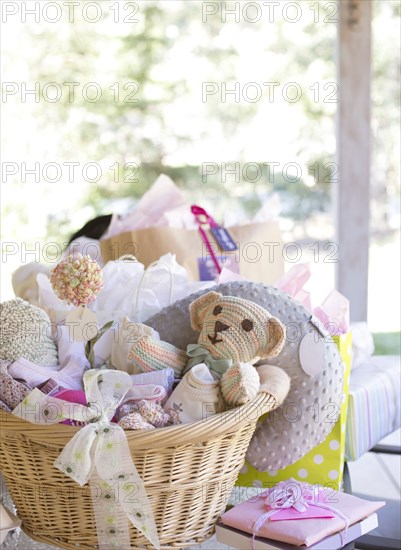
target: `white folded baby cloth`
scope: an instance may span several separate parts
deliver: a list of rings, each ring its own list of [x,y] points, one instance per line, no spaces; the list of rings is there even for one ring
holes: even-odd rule
[[[171,388],[174,382],[174,370],[169,367],[165,369],[137,374],[131,374],[130,377],[134,384],[152,384],[159,385],[163,386],[167,390]]]
[[[130,375],[132,381],[134,386],[146,384],[144,385],[152,384],[158,386],[162,386],[165,390],[165,395],[161,401],[162,406],[166,400],[170,397],[174,383],[174,370],[171,368],[166,368],[166,369],[149,372],[138,374],[134,374]]]
[[[150,401],[161,402],[166,396],[166,391],[164,387],[159,385],[151,384],[134,384],[127,392],[124,398],[123,403],[127,401],[139,401],[144,399]]]
[[[204,363],[200,363],[186,373],[165,404],[164,408],[167,413],[172,412],[177,419],[179,423],[186,423],[198,421],[205,419],[224,410],[224,402],[221,395],[219,382],[214,379],[209,369]]]
[[[21,357],[12,363],[8,369],[9,374],[15,379],[25,381],[30,387],[34,388],[50,379],[54,380],[57,384],[67,389],[82,390],[83,388],[82,378],[85,371],[89,366],[88,362],[82,358],[78,357],[72,358],[70,362],[62,369],[57,371],[35,364],[26,359]]]
[[[110,329],[105,331],[96,342],[93,347],[94,355],[92,359],[95,368],[100,368],[108,364],[109,360],[110,360],[113,343],[116,338],[118,333],[115,328],[116,324],[115,322]]]
[[[56,343],[58,348],[58,354],[59,370],[65,367],[70,363],[72,359],[80,358],[82,361],[86,361],[85,348],[85,343],[72,340],[72,332],[69,327],[65,325],[62,325],[57,327]]]

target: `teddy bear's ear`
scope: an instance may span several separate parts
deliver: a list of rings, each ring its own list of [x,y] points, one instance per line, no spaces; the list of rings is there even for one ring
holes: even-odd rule
[[[285,343],[286,332],[285,327],[277,318],[271,317],[267,322],[266,345],[258,350],[258,355],[262,358],[270,358],[274,357],[278,355],[282,349]]]
[[[194,330],[201,331],[204,317],[209,305],[223,298],[223,295],[214,291],[211,291],[198,298],[193,302],[189,305],[190,319],[191,325]]]

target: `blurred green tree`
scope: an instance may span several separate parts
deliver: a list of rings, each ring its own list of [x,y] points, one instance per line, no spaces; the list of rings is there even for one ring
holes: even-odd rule
[[[93,215],[109,211],[118,199],[126,198],[125,208],[134,204],[160,173],[165,172],[181,187],[186,189],[191,200],[212,204],[217,216],[240,200],[243,210],[253,211],[275,190],[282,199],[284,215],[296,221],[305,220],[315,212],[327,212],[330,208],[330,187],[335,174],[334,159],[334,115],[337,101],[325,101],[326,96],[317,98],[313,83],[333,83],[335,79],[335,24],[315,24],[311,10],[309,19],[299,24],[303,39],[281,18],[268,26],[263,19],[255,23],[245,21],[225,23],[215,17],[203,23],[200,2],[166,2],[149,0],[139,2],[138,22],[114,25],[110,1],[101,2],[103,13],[101,23],[91,26],[81,18],[59,30],[31,31],[32,51],[28,53],[30,80],[40,82],[75,82],[79,83],[73,102],[68,94],[63,94],[62,101],[52,105],[42,103],[38,112],[39,123],[52,132],[58,145],[60,160],[95,161],[103,167],[102,178],[96,184],[83,186],[80,207],[90,206]],[[266,113],[261,102],[222,102],[217,94],[207,102],[201,100],[201,85],[205,82],[225,82],[232,85],[246,72],[239,70],[253,54],[246,50],[246,42],[258,44],[267,64],[257,64],[260,81],[281,82],[296,81],[304,92],[299,102],[287,105],[289,119],[300,121],[299,131],[292,135],[292,146],[296,143],[297,159],[308,170],[299,178],[287,178],[278,170],[273,178],[269,176],[269,158],[250,158],[246,146],[252,135],[254,122]],[[397,192],[397,139],[395,130],[387,131],[397,112],[398,89],[396,76],[399,66],[389,64],[388,42],[384,42],[374,60],[374,73],[381,87],[374,87],[375,128],[375,162],[380,174],[373,180],[373,197],[383,202],[383,194],[395,196]],[[202,162],[186,160],[188,151],[196,151],[197,143],[220,140],[222,152],[226,143],[236,142],[234,157],[226,159],[227,163],[260,162],[261,170],[259,179],[249,179],[241,170],[239,178],[228,176],[224,182],[220,170],[214,175],[202,178]],[[377,34],[386,17],[400,18],[400,6],[394,2],[375,2],[375,22]],[[49,217],[48,231],[54,236],[59,232],[64,237],[75,228],[68,226],[68,214]],[[91,101],[81,93],[82,87],[92,81],[103,90],[100,101]],[[176,114],[192,112],[191,117],[186,124],[175,121]],[[323,19],[331,5],[320,4]],[[277,130],[266,121],[266,134]],[[312,7],[313,2],[301,2],[303,9]]]

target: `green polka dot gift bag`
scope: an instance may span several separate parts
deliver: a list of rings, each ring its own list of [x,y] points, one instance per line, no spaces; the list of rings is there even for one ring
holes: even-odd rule
[[[352,334],[348,333],[332,337],[338,348],[344,365],[343,394],[340,415],[326,439],[320,444],[316,446],[296,462],[281,469],[262,472],[254,468],[246,461],[240,471],[236,485],[254,491],[271,487],[277,483],[292,478],[315,485],[319,484],[336,490],[340,489],[343,473],[345,445],[345,437],[349,383],[349,377],[351,368]],[[321,413],[325,417],[322,421],[330,421],[330,408],[328,407],[326,412]],[[266,415],[259,420],[265,419]]]

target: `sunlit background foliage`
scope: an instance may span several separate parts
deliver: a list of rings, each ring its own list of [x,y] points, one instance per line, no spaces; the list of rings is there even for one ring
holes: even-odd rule
[[[97,23],[87,23],[78,8],[72,24],[65,13],[58,23],[35,22],[28,16],[25,24],[12,17],[4,27],[3,80],[18,83],[18,92],[3,99],[3,160],[26,164],[29,169],[35,164],[79,162],[72,182],[65,167],[59,181],[52,182],[41,175],[38,182],[28,174],[25,180],[21,171],[2,182],[3,240],[57,241],[63,244],[71,233],[97,214],[129,210],[162,172],[167,174],[186,192],[188,199],[205,205],[220,219],[234,210],[251,216],[273,193],[278,193],[282,207],[282,224],[286,238],[304,242],[334,237],[331,209],[331,193],[335,178],[335,117],[337,92],[333,93],[336,81],[336,25],[330,21],[333,2],[319,2],[319,21],[315,22],[317,2],[301,1],[302,17],[296,24],[286,21],[279,9],[272,24],[265,14],[255,23],[216,16],[204,20],[201,1],[138,1],[137,22],[123,22],[124,12],[116,23],[116,2],[101,1],[102,17]],[[374,2],[373,35],[373,89],[372,246],[394,243],[399,231],[399,75],[400,67],[399,44],[400,3],[386,0]],[[236,100],[232,93],[222,102],[220,92],[224,82],[231,90],[237,81],[242,89],[246,83],[256,82],[264,92],[258,101]],[[282,87],[294,81],[303,90],[301,100],[292,103],[282,97]],[[82,174],[82,167],[91,161],[101,166],[101,178],[91,184]],[[82,92],[87,83],[96,83],[102,92],[100,100],[91,102],[94,87],[85,98]],[[215,83],[220,91],[212,96],[202,97],[203,83]],[[53,102],[54,89],[44,87],[53,81],[62,86],[62,98]],[[223,177],[222,162],[229,169],[240,163],[240,175]],[[39,101],[35,101],[35,94],[21,95],[24,82],[29,90],[39,85]],[[272,103],[264,82],[279,83]],[[217,163],[217,174],[205,177],[205,164]],[[287,163],[298,165],[299,171],[282,172]],[[76,83],[73,95],[65,82]],[[241,170],[246,163],[254,163],[248,171]],[[272,178],[272,163],[279,163]]]

